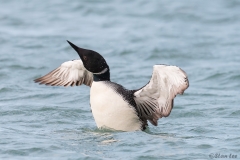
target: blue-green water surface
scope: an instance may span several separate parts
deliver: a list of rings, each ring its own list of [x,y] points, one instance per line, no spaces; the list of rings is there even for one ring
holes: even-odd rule
[[[176,160],[181,159],[217,159],[221,156],[236,155],[235,159],[240,159],[240,26],[240,0],[213,0],[209,1],[193,0],[153,0],[149,1],[141,0],[135,1],[119,0],[115,1],[101,0],[68,1],[64,0],[39,1],[33,0],[0,0],[0,159],[19,160],[23,159],[31,160],[120,159],[137,159],[141,160],[160,159]],[[159,124],[156,128],[150,124],[146,131],[126,132],[118,132],[97,129],[91,113],[89,102],[89,88],[85,86],[67,88],[43,86],[34,83],[33,80],[47,73],[66,61],[79,58],[77,54],[68,44],[65,40],[70,40],[79,46],[97,51],[103,55],[111,68],[111,80],[121,84],[129,89],[136,89],[142,87],[150,80],[153,64],[162,64],[177,65],[187,72],[191,84],[184,94],[175,98],[175,105],[170,116],[159,120]]]

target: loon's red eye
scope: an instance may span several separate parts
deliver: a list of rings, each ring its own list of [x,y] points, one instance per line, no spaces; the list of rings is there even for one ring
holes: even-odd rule
[[[87,56],[83,56],[83,58],[86,62],[87,59]]]

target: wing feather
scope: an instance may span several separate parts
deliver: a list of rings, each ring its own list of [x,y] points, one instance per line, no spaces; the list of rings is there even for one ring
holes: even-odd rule
[[[157,122],[159,118],[166,117],[170,114],[173,107],[174,98],[175,98],[177,94],[183,94],[184,91],[188,88],[189,84],[187,75],[183,70],[178,67],[174,66],[160,65],[155,65],[153,68],[153,73],[151,79],[148,84],[134,93],[134,99],[136,103],[138,112],[141,117],[146,119],[150,121],[153,125],[157,125]]]
[[[38,78],[34,80],[36,83],[54,86],[66,86],[64,87],[73,86],[78,86],[84,84],[88,86],[91,86],[93,79],[93,74],[85,69],[81,60],[72,60],[74,61],[69,61],[65,62],[59,67],[45,75],[45,76]]]

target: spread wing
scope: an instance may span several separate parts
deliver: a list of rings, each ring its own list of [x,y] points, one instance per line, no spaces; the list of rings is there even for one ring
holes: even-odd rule
[[[93,74],[85,69],[81,60],[72,60],[74,61],[69,61],[65,62],[59,67],[44,76],[34,80],[37,83],[54,86],[66,86],[64,87],[71,86],[78,86],[84,84],[88,86],[91,86],[93,79]]]
[[[189,84],[188,80],[187,75],[184,71],[179,68],[175,66],[159,65],[154,65],[153,69],[153,73],[151,78],[148,84],[134,93],[134,99],[136,103],[137,107],[136,108],[141,118],[149,120],[153,125],[157,126],[157,122],[159,118],[166,117],[169,115],[173,107],[173,101],[177,94],[183,94],[184,90],[188,88]]]

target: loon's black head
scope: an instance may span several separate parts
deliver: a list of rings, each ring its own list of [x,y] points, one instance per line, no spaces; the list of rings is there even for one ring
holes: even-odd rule
[[[94,51],[86,49],[81,48],[75,45],[69,41],[67,41],[78,54],[80,57],[82,61],[85,68],[90,72],[91,72],[98,77],[102,77],[105,80],[110,80],[110,76],[109,67],[104,58],[98,53]]]
[[[75,45],[69,41],[67,41],[74,49],[77,52],[81,59],[83,63],[85,68],[89,71],[97,74],[103,72],[108,69],[109,69],[109,67],[106,62],[104,58],[98,53],[94,51],[86,49],[81,48]]]

